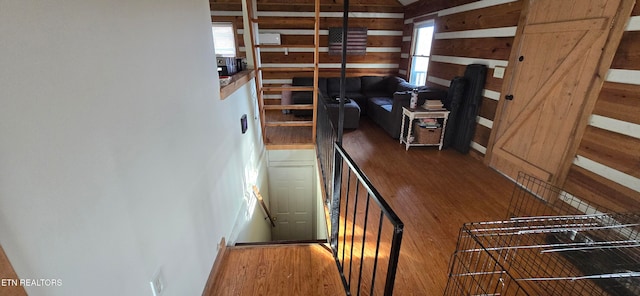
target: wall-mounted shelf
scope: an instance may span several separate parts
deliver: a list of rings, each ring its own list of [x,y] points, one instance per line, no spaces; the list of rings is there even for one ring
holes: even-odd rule
[[[230,83],[226,85],[221,87],[220,92],[221,101],[225,99],[242,86],[248,82],[255,77],[255,72],[251,68],[247,70],[241,71],[233,75],[232,74],[232,79]]]

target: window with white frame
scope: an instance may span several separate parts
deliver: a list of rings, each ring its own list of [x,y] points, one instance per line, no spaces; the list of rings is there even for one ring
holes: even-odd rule
[[[423,86],[426,84],[427,73],[434,31],[434,20],[429,20],[424,22],[414,24],[413,42],[411,50],[411,66],[409,74],[409,82],[414,85]]]
[[[229,57],[236,57],[236,48],[234,27],[232,23],[223,23],[213,22],[212,25],[212,31],[214,43],[215,52],[216,56]]]

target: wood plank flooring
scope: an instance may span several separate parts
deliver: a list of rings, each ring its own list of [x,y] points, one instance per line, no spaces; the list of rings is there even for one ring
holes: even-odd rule
[[[365,117],[361,119],[359,129],[345,132],[343,146],[402,220],[405,225],[394,295],[442,295],[447,282],[450,258],[455,249],[459,230],[463,223],[475,221],[500,220],[505,218],[513,187],[511,181],[484,165],[482,161],[471,155],[463,155],[453,150],[438,151],[436,147],[413,147],[406,151],[404,147]],[[232,249],[238,252],[228,256],[226,264],[235,269],[223,271],[213,295],[345,295],[340,282],[333,280],[326,282],[329,277],[337,277],[337,269],[330,253],[325,251],[326,257],[324,261],[308,256],[320,254],[311,250],[320,246],[308,246],[309,250],[295,250],[290,247],[277,247],[265,249]],[[296,252],[308,252],[304,256]]]
[[[16,285],[11,281],[16,280],[20,281],[13,268],[1,245],[0,247],[0,280],[5,280],[0,286],[0,295],[7,296],[26,296],[27,294],[23,287],[19,285]]]
[[[308,126],[267,126],[265,132],[267,149],[314,149],[314,145],[312,141],[312,127]],[[283,114],[281,110],[266,110],[265,114],[267,118],[267,122],[275,122],[279,121],[298,122],[311,120],[311,117],[296,117],[292,114]]]
[[[404,147],[368,119],[362,118],[359,129],[345,132],[343,146],[402,220],[405,225],[394,295],[442,295],[447,281],[450,257],[455,250],[459,230],[463,223],[475,221],[500,220],[507,216],[507,210],[513,188],[513,183],[498,173],[487,167],[479,160],[470,155],[463,155],[452,149],[439,151],[434,147],[413,147],[406,151]]]
[[[310,296],[333,295],[343,295],[344,291],[333,256],[329,250],[318,244],[303,244],[299,245],[276,245],[232,247],[227,248],[227,254],[222,262],[221,271],[214,281],[214,286],[212,292],[206,296],[261,295],[306,295]]]

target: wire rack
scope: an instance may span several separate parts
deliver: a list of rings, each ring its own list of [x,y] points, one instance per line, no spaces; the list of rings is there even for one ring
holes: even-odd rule
[[[586,203],[581,199],[533,177],[521,174],[513,194],[508,219],[503,221],[468,223],[461,228],[456,251],[453,256],[445,295],[636,295],[640,295],[640,216],[636,213],[613,213],[601,207]]]

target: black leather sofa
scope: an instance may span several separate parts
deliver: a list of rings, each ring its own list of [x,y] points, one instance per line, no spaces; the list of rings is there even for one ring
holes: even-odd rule
[[[388,133],[393,138],[399,138],[402,116],[402,107],[408,107],[410,103],[411,91],[416,88],[419,90],[419,104],[423,104],[425,99],[445,99],[448,93],[444,90],[422,87],[418,87],[409,83],[402,78],[395,76],[363,76],[359,77],[347,77],[345,83],[345,97],[354,102],[349,108],[359,108],[359,115],[365,114]],[[318,85],[321,99],[330,101],[340,95],[340,78],[336,77],[318,79]],[[294,104],[312,104],[312,92],[293,92],[292,99]],[[292,86],[313,86],[313,77],[295,77],[292,82]],[[359,118],[352,118],[357,113],[351,110],[346,112],[350,117],[345,116],[345,128],[353,128],[354,124]],[[310,116],[310,110],[293,110],[295,116]]]

